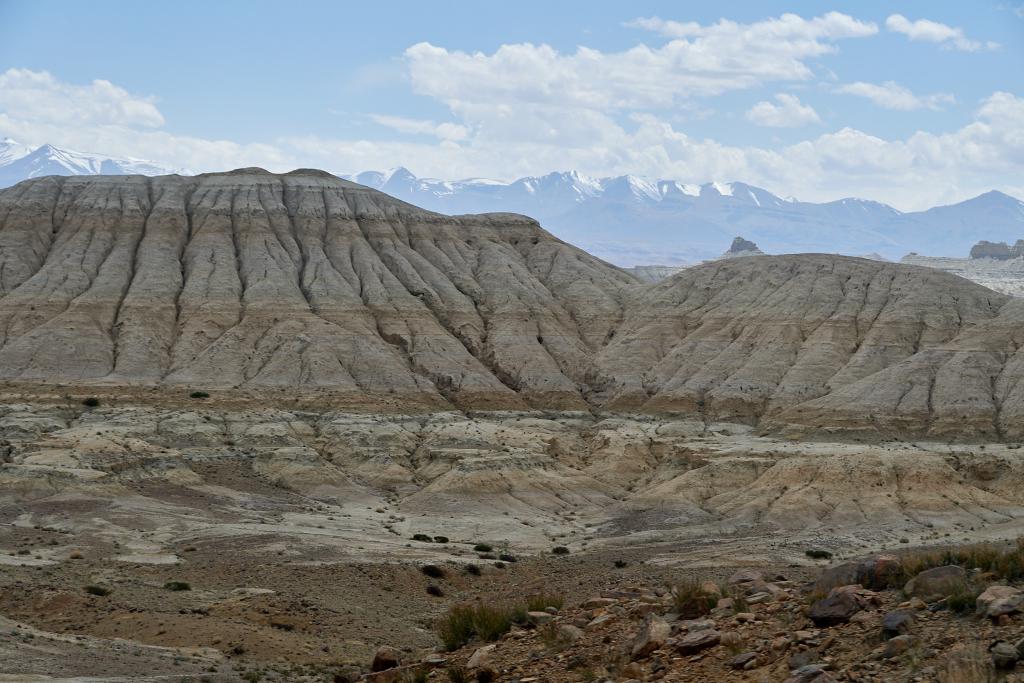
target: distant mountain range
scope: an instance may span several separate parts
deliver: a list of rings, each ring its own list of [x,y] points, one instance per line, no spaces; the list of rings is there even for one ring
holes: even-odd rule
[[[957,204],[907,214],[883,203],[853,198],[818,204],[778,196],[742,182],[689,184],[673,180],[650,180],[630,175],[606,178],[590,177],[574,171],[522,178],[509,182],[481,179],[449,181],[417,177],[403,167],[387,172],[366,172],[344,177],[424,208],[449,214],[507,211],[530,215],[559,237],[619,266],[689,264],[721,255],[737,234],[754,241],[767,253],[821,252],[854,255],[871,253],[895,260],[912,251],[937,256],[965,256],[978,240],[1014,242],[1024,234],[1024,202],[995,190]],[[146,161],[70,151],[46,145],[33,149],[8,139],[0,140],[0,188],[43,175],[128,174],[156,175],[189,172]]]
[[[146,175],[162,175],[174,173],[188,173],[183,169],[174,169],[144,160],[112,157],[100,154],[78,152],[58,148],[48,144],[35,148],[23,145],[9,138],[2,138],[0,142],[0,188],[10,186],[27,179],[51,175],[92,175],[96,174],[123,175],[137,174]]]
[[[573,171],[523,178],[510,183],[481,179],[446,181],[416,177],[403,167],[389,172],[368,172],[346,177],[419,206],[449,214],[495,211],[512,211],[533,216],[558,236],[605,259],[623,266],[690,263],[719,256],[737,234],[754,241],[767,253],[821,252],[854,255],[871,254],[895,260],[914,250],[934,255],[965,255],[979,239],[1014,241],[1024,234],[1024,202],[995,190],[957,204],[907,214],[879,202],[850,198],[819,204],[782,198],[762,189],[739,182],[696,185],[670,180],[648,180],[631,175],[596,179]]]

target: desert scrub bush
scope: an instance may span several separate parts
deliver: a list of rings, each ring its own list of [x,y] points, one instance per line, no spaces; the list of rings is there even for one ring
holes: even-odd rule
[[[205,391],[194,391],[189,394],[189,396],[194,399],[202,399],[209,398],[209,393]]]
[[[91,595],[103,597],[108,595],[111,593],[111,589],[103,586],[97,585],[87,585],[83,588],[85,592]]]
[[[433,538],[434,542],[442,544],[448,544],[450,539],[447,537],[442,535],[438,535]]]
[[[972,613],[976,609],[977,599],[981,592],[978,588],[969,585],[958,587],[947,599],[945,605],[948,610],[956,614],[962,615]]]
[[[477,565],[473,564],[469,564],[465,566],[465,573],[475,576],[480,576],[482,573],[481,568]]]
[[[420,569],[421,573],[428,577],[437,579],[446,577],[446,571],[442,568],[436,565],[423,565]]]
[[[87,397],[81,401],[81,405],[88,407],[98,407],[100,404],[100,400],[96,397]]]
[[[621,569],[627,567],[628,563],[624,560],[620,559],[618,559],[613,562],[615,568]]]
[[[504,562],[513,563],[517,562],[517,558],[513,555],[508,553],[502,553],[498,555],[498,559]]]
[[[430,543],[434,540],[428,535],[420,533],[412,535],[411,539],[415,541]]]
[[[451,664],[446,669],[446,673],[450,683],[469,683],[470,679],[469,675],[463,666],[456,664]]]
[[[566,555],[570,552],[568,548],[564,546],[556,546],[552,548],[552,554],[557,555]]]
[[[427,586],[426,591],[428,594],[434,597],[444,597],[444,593],[442,589],[436,585],[432,584]]]
[[[672,587],[673,611],[684,619],[695,619],[707,615],[716,606],[718,597],[704,592],[700,583],[692,579],[685,579]]]
[[[489,544],[485,543],[478,543],[473,546],[473,550],[477,552],[485,553],[489,553],[493,551],[493,547]]]
[[[940,550],[924,550],[901,555],[904,579],[909,579],[924,570],[939,566],[956,565],[991,573],[997,580],[1014,581],[1024,578],[1024,538],[1020,538],[1011,548],[992,543],[980,543],[948,548]]]
[[[535,612],[544,611],[549,608],[561,609],[564,604],[564,595],[541,593],[528,596],[525,603],[526,611],[531,611]]]
[[[805,555],[810,558],[815,559],[831,559],[833,555],[829,551],[821,549],[809,549],[805,551]]]
[[[507,606],[480,604],[465,604],[452,606],[446,615],[437,622],[436,631],[446,650],[453,651],[467,644],[475,637],[487,642],[496,640],[509,631],[517,615],[517,611]]]
[[[190,591],[191,587],[188,582],[180,581],[167,581],[163,586],[164,589],[172,591]]]

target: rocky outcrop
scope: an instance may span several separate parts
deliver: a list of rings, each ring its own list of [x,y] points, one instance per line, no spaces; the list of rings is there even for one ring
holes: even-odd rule
[[[728,249],[722,257],[728,257],[750,255],[763,255],[763,253],[755,243],[740,236],[736,236]]]
[[[1011,247],[1005,242],[997,242],[997,243],[981,240],[972,247],[970,251],[970,259],[988,259],[1005,260],[1024,257],[1024,240],[1017,240],[1015,244]]]
[[[1002,295],[934,270],[828,255],[755,256],[711,262],[650,285],[551,236],[530,218],[508,214],[451,217],[425,211],[370,189],[314,170],[274,175],[257,168],[204,176],[41,178],[0,191],[0,379],[21,385],[67,383],[159,388],[189,386],[222,391],[274,389],[386,406],[391,410],[529,408],[677,413],[758,424],[764,428],[1012,438],[1024,434],[1024,356],[1018,357],[1024,308]]]

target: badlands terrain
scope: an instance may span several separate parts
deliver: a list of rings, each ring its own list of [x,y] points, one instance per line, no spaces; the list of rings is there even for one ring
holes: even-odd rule
[[[784,680],[805,665],[826,664],[846,680],[938,680],[947,642],[915,655],[928,666],[892,657],[876,672],[873,644],[861,632],[805,633],[802,589],[833,562],[901,549],[1017,538],[1024,513],[1024,351],[1024,302],[936,269],[831,255],[751,256],[707,263],[650,284],[553,237],[531,219],[513,214],[442,216],[316,170],[276,174],[246,169],[198,176],[44,177],[0,192],[0,680],[351,680],[367,671],[380,646],[397,647],[403,661],[429,663],[432,681],[469,659],[480,642],[446,655],[435,625],[453,606],[558,594],[557,618],[593,661],[570,667],[539,628],[513,631],[527,646],[495,657],[495,680]],[[761,631],[787,631],[788,645],[733,667],[723,654],[677,651],[660,669],[644,655],[633,669],[598,660],[597,651],[631,650],[655,603],[671,612],[666,587],[690,580],[728,582],[740,568],[762,572],[746,594],[771,596],[769,607],[752,606]],[[959,620],[954,628],[992,641],[1014,637],[1015,625]],[[855,595],[865,614],[899,605],[902,595]],[[596,609],[620,620],[599,638],[586,629]],[[842,640],[844,656],[830,659],[823,642]],[[790,648],[811,654],[792,661],[778,653]],[[741,612],[716,605],[723,624]]]

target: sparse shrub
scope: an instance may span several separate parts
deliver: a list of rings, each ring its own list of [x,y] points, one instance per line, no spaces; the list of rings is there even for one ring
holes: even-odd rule
[[[977,598],[982,592],[973,586],[960,586],[948,597],[945,604],[948,610],[957,614],[966,614],[974,611],[977,603]]]
[[[444,569],[436,565],[423,565],[420,569],[421,573],[428,577],[438,579],[443,578],[447,575]]]
[[[421,533],[417,533],[412,536],[412,540],[416,541],[430,543],[434,541],[430,536]]]
[[[624,568],[629,565],[628,564],[625,560],[619,559],[618,559],[614,561],[614,567],[620,569]]]
[[[672,591],[673,603],[673,609],[682,619],[695,619],[707,615],[716,606],[718,597],[704,592],[699,582],[692,579],[685,579],[674,587]]]
[[[905,537],[903,537],[899,539],[899,542],[902,544],[907,544],[909,543],[909,539]]]
[[[108,595],[111,593],[111,589],[103,586],[97,585],[88,585],[84,587],[85,592],[91,595],[103,597]]]
[[[466,644],[475,637],[487,642],[495,641],[510,629],[517,611],[506,607],[483,604],[474,605],[457,605],[450,608],[447,614],[438,621],[437,628],[438,634],[445,648],[452,651]]]
[[[442,544],[446,544],[449,543],[449,538],[445,536],[441,535],[433,537],[434,542]]]
[[[78,560],[85,559],[81,551],[75,550],[70,553],[68,557],[73,560]]]
[[[204,399],[209,397],[209,393],[205,391],[194,391],[189,394],[189,396],[194,399]]]
[[[442,589],[436,585],[432,584],[427,586],[426,591],[430,596],[441,598],[439,597],[444,597],[444,593]]]
[[[98,407],[100,404],[100,400],[96,397],[87,397],[81,401],[81,405],[88,407]]]
[[[810,558],[815,559],[830,559],[834,556],[831,552],[823,549],[809,549],[805,551],[805,555]]]
[[[511,563],[517,562],[517,558],[513,555],[508,553],[503,553],[498,556],[499,560],[506,562]]]
[[[447,667],[446,672],[450,683],[469,683],[470,680],[469,675],[463,666],[456,664],[452,664]]]
[[[493,547],[489,544],[485,543],[478,543],[474,545],[473,550],[477,552],[485,553],[489,553],[493,551]]]
[[[543,611],[547,608],[551,607],[557,609],[561,609],[564,603],[564,597],[559,594],[548,594],[543,593],[532,595],[527,597],[526,602],[526,607],[527,611]]]
[[[496,555],[492,553],[482,553],[478,555],[478,559],[485,560],[493,560],[498,559]]]
[[[959,565],[969,569],[979,569],[985,572],[991,572],[997,580],[1014,581],[1024,579],[1024,537],[1017,540],[1016,545],[1008,549],[998,544],[988,543],[973,544],[931,551],[925,550],[903,554],[901,558],[904,575],[900,579],[904,581],[929,568],[948,565]]]
[[[473,564],[469,564],[465,566],[465,573],[475,576],[481,576],[482,572],[481,568],[477,565]]]
[[[163,585],[164,589],[177,592],[182,591],[190,591],[191,587],[189,583],[182,581],[168,581]]]
[[[497,561],[495,562],[494,562],[493,566],[498,569],[504,569],[506,566],[505,562]]]
[[[556,546],[552,548],[552,554],[559,555],[566,555],[570,552],[568,548],[564,546]]]

